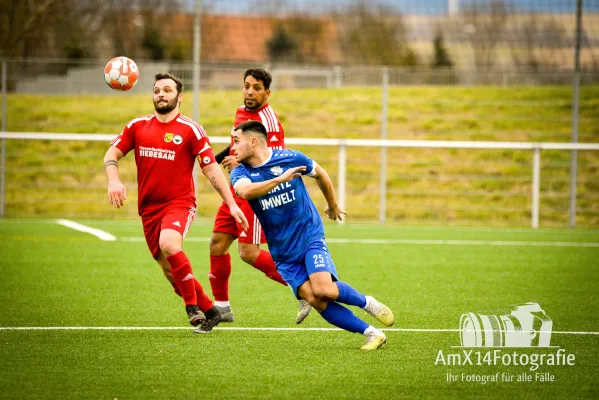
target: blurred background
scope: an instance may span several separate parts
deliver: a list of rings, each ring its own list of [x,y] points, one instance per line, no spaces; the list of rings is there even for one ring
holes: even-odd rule
[[[599,0],[147,0],[0,0],[0,59],[2,70],[2,132],[92,133],[116,135],[129,120],[151,112],[150,93],[155,72],[169,71],[183,78],[186,92],[183,113],[201,122],[211,137],[228,137],[236,107],[242,104],[243,71],[251,67],[266,67],[274,76],[271,104],[281,120],[288,138],[372,139],[481,142],[480,148],[425,147],[323,146],[317,143],[288,146],[305,151],[330,171],[352,220],[429,224],[599,227],[599,151],[592,149],[582,151],[518,149],[500,143],[599,143]],[[96,218],[135,217],[134,199],[125,211],[117,213],[105,205],[105,178],[100,164],[108,142],[47,139],[43,140],[2,139],[0,215]],[[140,82],[128,93],[114,92],[103,82],[103,66],[110,58],[123,55],[135,60],[140,69]],[[212,217],[220,200],[202,179],[198,179],[198,215]],[[121,167],[131,194],[135,191],[135,169],[132,161]]]

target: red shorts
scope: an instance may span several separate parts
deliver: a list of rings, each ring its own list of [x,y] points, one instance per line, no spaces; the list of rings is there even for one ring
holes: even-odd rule
[[[154,259],[158,258],[161,252],[159,245],[160,232],[165,229],[172,229],[178,232],[185,238],[188,231],[195,216],[196,208],[193,202],[184,201],[182,202],[172,202],[162,206],[156,207],[146,207],[141,215],[145,238],[149,249]]]
[[[227,204],[223,202],[219,208],[216,216],[214,225],[213,232],[219,232],[228,234],[237,238],[240,243],[265,244],[266,240],[260,224],[251,207],[247,201],[238,197],[235,197],[236,202],[246,217],[249,226],[247,232],[243,230],[241,226],[230,213],[230,210]]]

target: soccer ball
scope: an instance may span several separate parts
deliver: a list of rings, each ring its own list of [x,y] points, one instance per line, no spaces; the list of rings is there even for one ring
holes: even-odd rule
[[[122,57],[116,57],[110,60],[106,65],[104,69],[104,75],[106,83],[113,89],[119,91],[126,91],[131,89],[137,82],[139,78],[139,71],[137,66],[134,61],[126,57],[120,56]]]

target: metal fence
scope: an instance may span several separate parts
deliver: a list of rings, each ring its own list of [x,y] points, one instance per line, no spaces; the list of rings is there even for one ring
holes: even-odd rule
[[[503,142],[425,141],[310,139],[290,139],[287,145],[310,154],[326,148],[328,157],[316,160],[327,169],[336,183],[339,203],[347,210],[352,221],[388,221],[412,224],[444,224],[549,227],[567,225],[569,219],[568,194],[568,164],[542,162],[541,152],[561,152],[576,149],[581,152],[582,177],[577,182],[580,195],[576,219],[580,226],[599,226],[599,186],[592,172],[599,168],[596,158],[599,144]],[[0,138],[8,139],[9,147],[7,162],[6,191],[1,198],[6,205],[5,216],[30,216],[91,218],[113,218],[132,217],[136,215],[135,167],[133,160],[121,162],[121,173],[129,192],[127,208],[118,211],[109,207],[106,198],[106,184],[103,171],[95,166],[108,145],[112,135],[29,133],[0,133]],[[452,152],[510,152],[511,162],[489,160],[450,166],[451,170],[440,161],[444,153]],[[208,182],[198,177],[198,216],[213,217],[220,201]],[[325,203],[314,182],[307,185],[319,208],[323,210]],[[42,153],[30,154],[28,144],[32,141],[44,144]],[[381,148],[388,149],[390,162],[385,165],[382,159],[374,161]],[[226,137],[212,137],[213,144],[227,144],[230,139]],[[510,169],[509,176],[501,172]]]
[[[467,72],[364,67],[342,67],[320,68],[267,65],[274,77],[272,104],[282,120],[288,138],[377,139],[406,140],[532,142],[571,142],[575,132],[577,142],[599,143],[599,124],[597,84],[599,74],[591,72],[555,72],[547,74],[505,70]],[[522,152],[511,149],[474,153],[460,148],[432,149],[415,148],[407,149],[367,147],[347,149],[347,194],[359,219],[443,223],[525,225],[530,222],[532,152]],[[193,92],[193,68],[190,64],[140,63],[141,80],[130,93],[114,92],[103,82],[103,66],[95,61],[69,65],[63,60],[14,60],[2,63],[2,131],[93,132],[118,133],[126,121],[147,113],[153,72],[168,70],[184,78],[186,93]],[[597,152],[548,151],[542,166],[540,215],[541,225],[562,226],[564,216],[577,215],[568,225],[596,226],[597,170]],[[36,170],[39,156],[21,152],[27,147],[1,141],[0,173],[8,177],[5,189],[7,215],[52,214],[51,210],[39,208],[62,190],[72,190],[61,179],[86,187],[86,197],[95,191],[103,192],[103,177],[93,168],[89,170],[89,180],[69,174],[70,168],[64,167],[65,177],[56,176],[48,182],[32,175],[45,176],[59,167]],[[212,137],[229,133],[235,107],[241,104],[240,88],[246,65],[203,65],[201,74],[199,102],[184,100],[183,113],[191,116],[197,106],[201,122]],[[21,209],[12,202],[21,174],[31,169],[30,176],[23,183],[34,188],[52,189],[40,204]],[[318,158],[333,171],[337,170],[337,153],[300,147]],[[74,163],[80,163],[79,157],[97,157],[106,150],[98,147],[80,149],[78,143],[71,155]],[[69,209],[83,217],[88,211],[83,202],[75,201]],[[33,165],[18,164],[18,154],[32,158]],[[28,76],[27,71],[47,71],[54,68],[57,73]],[[48,149],[45,155],[50,162],[58,150]],[[580,79],[579,89],[571,86],[577,75]],[[577,163],[572,180],[572,159]],[[124,108],[123,99],[132,99]]]
[[[273,89],[372,87],[382,88],[386,85],[395,86],[420,86],[424,85],[467,86],[486,85],[490,86],[509,87],[528,85],[572,85],[575,73],[567,70],[535,70],[523,68],[484,68],[470,69],[342,66],[318,67],[279,64],[274,66],[269,63],[253,65],[203,63],[200,72],[199,90],[227,90],[238,89],[244,72],[248,67],[262,67],[270,71],[273,76]],[[8,93],[66,95],[122,95],[130,93],[118,93],[107,87],[102,78],[104,64],[98,61],[80,61],[31,59],[25,60],[0,60],[0,65],[5,76]],[[183,79],[187,90],[194,91],[193,65],[189,63],[155,62],[137,62],[141,72],[138,86],[148,88],[153,84],[153,76],[159,72],[168,71]],[[580,74],[581,86],[599,84],[599,70],[596,71],[582,71]],[[200,104],[193,104],[196,109]],[[136,94],[135,90],[129,94]]]

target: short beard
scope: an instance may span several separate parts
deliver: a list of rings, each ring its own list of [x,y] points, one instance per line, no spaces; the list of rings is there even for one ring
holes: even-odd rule
[[[251,110],[252,111],[258,109],[263,105],[261,104],[256,101],[253,103],[257,104],[253,107],[248,106],[247,102],[248,101],[244,100],[244,105],[247,110]]]
[[[154,103],[155,111],[160,114],[167,114],[173,110],[177,107],[177,98],[176,98],[172,101],[174,102],[168,102],[168,100],[166,105],[160,105],[156,102]]]

